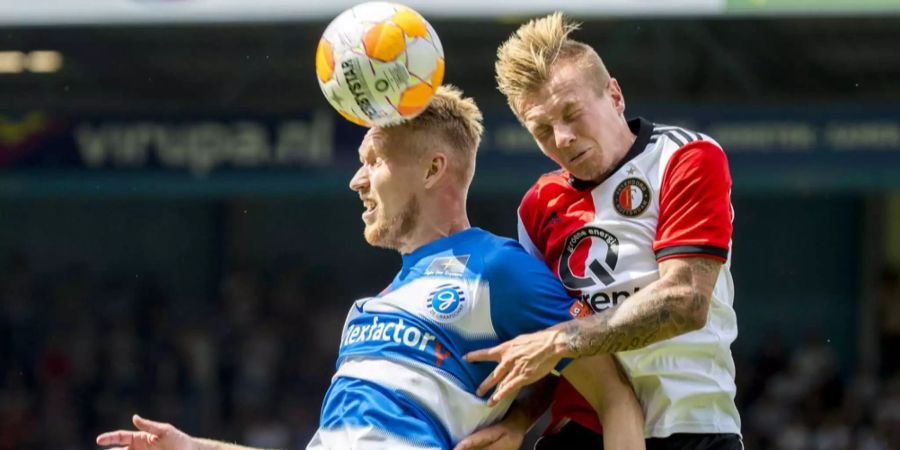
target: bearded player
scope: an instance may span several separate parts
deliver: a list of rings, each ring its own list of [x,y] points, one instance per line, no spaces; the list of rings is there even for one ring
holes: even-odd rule
[[[349,184],[364,204],[365,239],[371,244],[396,250],[402,255],[402,269],[382,294],[356,301],[350,309],[340,342],[337,370],[321,409],[320,426],[308,449],[449,449],[467,435],[504,417],[513,397],[492,404],[475,393],[478,383],[493,370],[494,364],[466,362],[463,354],[570,319],[580,309],[548,269],[514,242],[470,226],[466,211],[466,195],[474,173],[475,155],[482,132],[481,115],[473,100],[463,98],[457,89],[442,87],[426,110],[412,121],[394,127],[370,129],[358,150],[361,166]],[[607,446],[624,450],[643,449],[641,412],[630,386],[619,374],[613,360],[606,355],[556,366],[581,391],[612,431],[606,439]],[[191,437],[170,425],[133,417],[138,431],[115,431],[98,436],[98,444],[169,450],[247,449],[238,445]],[[527,391],[519,400],[526,404],[532,401]],[[522,419],[513,415],[506,418],[514,423]],[[598,383],[595,376],[603,376],[606,382]]]

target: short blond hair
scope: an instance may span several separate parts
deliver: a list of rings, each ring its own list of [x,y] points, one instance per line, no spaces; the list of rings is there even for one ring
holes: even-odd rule
[[[574,61],[593,78],[597,92],[601,94],[609,82],[610,76],[601,58],[591,46],[569,38],[569,34],[579,29],[582,24],[570,21],[560,11],[540,18],[533,19],[521,26],[498,48],[495,66],[498,88],[506,96],[512,110],[518,115],[518,102],[522,95],[538,90],[550,78],[552,70],[560,62]]]
[[[439,87],[427,108],[412,120],[385,128],[388,130],[399,130],[411,134],[415,140],[414,145],[421,150],[434,146],[435,139],[442,139],[448,150],[457,154],[459,163],[450,162],[452,169],[468,189],[474,175],[476,155],[483,131],[483,117],[482,113],[472,98],[464,97],[460,89],[450,84]]]

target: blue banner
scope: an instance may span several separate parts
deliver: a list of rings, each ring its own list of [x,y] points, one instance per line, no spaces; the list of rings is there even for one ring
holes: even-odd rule
[[[37,178],[46,184],[69,178],[69,183],[112,176],[122,183],[150,182],[154,179],[190,180],[194,190],[202,180],[219,183],[252,177],[260,186],[289,179],[299,187],[284,186],[285,191],[301,189],[300,184],[315,178],[317,186],[334,176],[341,180],[327,185],[342,185],[344,177],[358,165],[357,149],[365,130],[344,120],[328,109],[281,117],[249,117],[245,116],[189,117],[154,116],[138,117],[68,117],[39,112],[0,116],[0,194]],[[733,107],[645,108],[638,106],[627,111],[660,123],[677,124],[711,135],[727,151],[737,187],[759,189],[802,188],[825,189],[846,189],[900,187],[900,107],[808,108],[749,108]],[[486,132],[479,152],[476,185],[489,189],[522,189],[522,176],[554,169],[508,110],[495,110],[486,112]]]

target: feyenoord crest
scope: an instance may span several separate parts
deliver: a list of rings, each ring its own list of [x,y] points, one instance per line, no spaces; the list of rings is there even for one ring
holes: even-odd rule
[[[645,211],[650,203],[651,195],[649,187],[643,180],[636,178],[627,178],[616,187],[613,197],[613,204],[617,212],[622,215],[628,217],[636,217]]]

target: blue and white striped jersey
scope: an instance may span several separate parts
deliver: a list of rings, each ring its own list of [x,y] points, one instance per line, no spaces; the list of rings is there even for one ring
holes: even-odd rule
[[[541,330],[570,318],[574,302],[545,265],[524,251],[517,242],[474,228],[432,242],[403,257],[402,268],[388,288],[378,296],[357,300],[350,309],[341,339],[337,370],[322,406],[320,428],[309,445],[309,449],[390,448],[449,448],[472,432],[501,418],[509,407],[511,399],[491,408],[473,392],[496,365],[492,363],[469,364],[462,359],[467,352],[496,345],[520,334]]]

